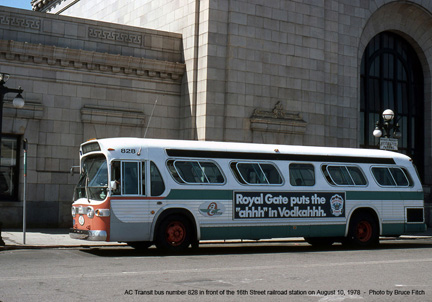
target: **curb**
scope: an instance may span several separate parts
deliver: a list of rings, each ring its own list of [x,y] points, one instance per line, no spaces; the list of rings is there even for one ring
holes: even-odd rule
[[[8,250],[35,249],[64,249],[83,248],[91,248],[112,247],[125,247],[129,246],[125,244],[97,245],[86,245],[80,244],[82,245],[7,245],[1,246],[0,244],[0,251]]]
[[[119,243],[117,244],[100,244],[90,245],[86,244],[66,245],[56,244],[58,245],[3,245],[5,246],[0,245],[0,252],[7,250],[44,249],[62,249],[85,248],[96,248],[111,247],[109,248],[117,247],[128,247],[127,243]],[[293,243],[298,242],[303,243],[306,241],[302,238],[298,238],[294,237],[293,238],[273,239],[255,241],[257,240],[231,240],[227,241],[219,240],[214,240],[204,241],[200,242],[200,245],[223,244],[240,244],[263,243]],[[432,235],[421,235],[417,236],[407,235],[403,235],[399,237],[380,237],[380,241],[401,240],[417,240],[432,239]]]

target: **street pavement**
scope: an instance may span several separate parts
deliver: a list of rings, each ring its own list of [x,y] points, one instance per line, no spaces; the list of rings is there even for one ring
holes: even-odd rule
[[[63,247],[67,248],[82,247],[113,246],[126,246],[125,243],[112,242],[94,241],[80,240],[69,238],[69,229],[31,229],[26,231],[25,238],[25,245],[24,242],[24,237],[23,230],[15,229],[7,229],[0,232],[0,239],[3,239],[5,244],[4,246],[0,244],[0,250],[19,249],[24,249],[59,248]],[[413,235],[404,235],[399,238],[403,239],[423,239],[432,238],[432,228],[428,228],[426,232]],[[287,239],[273,239],[277,241],[303,241],[303,238],[289,238]],[[219,243],[224,241],[218,241],[213,243]],[[384,241],[387,238],[383,238]]]

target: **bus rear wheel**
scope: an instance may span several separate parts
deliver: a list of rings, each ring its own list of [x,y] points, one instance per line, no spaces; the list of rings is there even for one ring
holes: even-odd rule
[[[163,220],[158,229],[156,240],[156,244],[157,248],[167,251],[172,251],[176,252],[184,250],[188,248],[191,242],[191,232],[192,232],[189,221],[183,216],[174,215],[170,216]]]
[[[355,216],[351,221],[349,229],[348,238],[348,243],[360,247],[371,247],[375,246],[379,243],[379,239],[378,226],[376,220],[368,213],[362,213]]]

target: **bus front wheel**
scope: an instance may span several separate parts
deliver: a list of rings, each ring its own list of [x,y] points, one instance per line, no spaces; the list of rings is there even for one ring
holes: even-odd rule
[[[156,244],[157,248],[167,251],[173,251],[175,252],[184,250],[188,248],[191,242],[191,229],[189,221],[185,217],[177,215],[172,215],[163,220],[159,227],[156,240]]]
[[[348,243],[356,246],[363,247],[373,247],[379,243],[379,238],[378,225],[376,221],[373,216],[368,213],[360,213],[351,219],[348,236]]]

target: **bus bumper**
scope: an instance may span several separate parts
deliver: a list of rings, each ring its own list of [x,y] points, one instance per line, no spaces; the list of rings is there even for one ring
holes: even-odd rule
[[[77,239],[93,241],[106,241],[107,237],[107,233],[106,231],[98,230],[82,230],[70,228],[69,235],[72,239]]]

